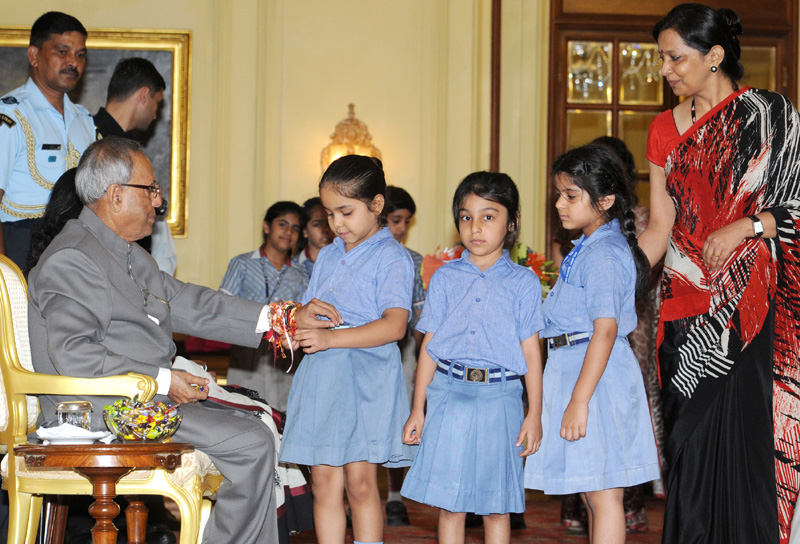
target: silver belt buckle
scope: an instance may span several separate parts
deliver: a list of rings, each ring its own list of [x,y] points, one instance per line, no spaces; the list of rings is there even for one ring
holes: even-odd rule
[[[556,337],[550,338],[550,348],[555,349],[562,347],[569,346],[570,344],[567,334],[563,334]]]
[[[488,369],[475,368],[465,367],[465,380],[469,382],[475,382],[488,383],[489,375]]]

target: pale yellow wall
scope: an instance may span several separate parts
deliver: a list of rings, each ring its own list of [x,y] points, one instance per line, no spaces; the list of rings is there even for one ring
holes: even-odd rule
[[[337,123],[346,116],[348,103],[355,102],[357,116],[368,125],[376,146],[381,149],[389,182],[406,188],[418,203],[417,221],[409,236],[409,245],[424,253],[456,240],[449,206],[456,184],[471,171],[488,168],[490,15],[492,0],[217,0],[163,0],[157,1],[61,0],[57,3],[33,2],[4,5],[3,24],[29,25],[47,8],[73,13],[88,27],[189,29],[193,34],[192,51],[190,161],[188,184],[188,236],[175,242],[179,255],[178,278],[216,287],[231,256],[254,248],[260,241],[260,223],[267,205],[278,199],[302,200],[313,195],[320,175],[319,154]],[[501,166],[519,183],[523,202],[523,239],[536,248],[543,244],[542,191],[539,182],[546,150],[547,2],[524,0],[504,0],[504,18],[503,110]]]
[[[549,22],[549,2],[524,0],[503,0],[502,28],[500,169],[509,174],[519,187],[522,213],[520,240],[542,254],[547,248],[545,243],[547,164],[547,137]]]

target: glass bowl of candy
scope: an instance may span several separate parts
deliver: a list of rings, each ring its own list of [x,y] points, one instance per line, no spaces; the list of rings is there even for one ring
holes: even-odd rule
[[[106,405],[103,414],[104,420],[108,429],[123,441],[132,442],[169,442],[181,423],[182,416],[178,405],[166,405],[161,402],[142,402],[136,396],[132,399],[120,399],[109,405]]]

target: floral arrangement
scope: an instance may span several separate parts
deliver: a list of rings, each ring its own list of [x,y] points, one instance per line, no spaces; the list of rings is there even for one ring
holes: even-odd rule
[[[530,269],[536,273],[541,283],[543,296],[547,295],[555,284],[558,276],[559,270],[552,260],[547,260],[545,256],[538,254],[526,245],[518,242],[511,249],[509,254],[512,261]],[[460,244],[452,247],[437,248],[435,252],[424,256],[421,267],[423,286],[427,290],[432,274],[446,262],[460,258],[464,248]]]
[[[433,254],[428,254],[423,257],[421,268],[421,275],[423,284],[423,288],[427,290],[429,285],[430,280],[434,272],[446,262],[460,258],[464,248],[461,244],[451,247],[446,247],[441,250],[439,245]]]
[[[509,253],[511,260],[534,271],[537,275],[541,284],[543,297],[545,298],[555,284],[559,274],[559,270],[552,260],[547,260],[545,256],[539,254],[526,245],[518,242],[512,248]]]

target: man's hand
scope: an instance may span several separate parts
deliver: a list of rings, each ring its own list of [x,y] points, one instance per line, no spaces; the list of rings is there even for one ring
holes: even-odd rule
[[[343,324],[343,321],[339,313],[333,305],[314,298],[296,311],[295,318],[297,329],[308,329],[331,328]],[[330,321],[318,319],[317,315],[326,316]]]
[[[196,376],[184,371],[172,369],[171,372],[171,378],[170,389],[168,395],[171,400],[178,403],[189,403],[204,400],[208,397],[208,379]]]

